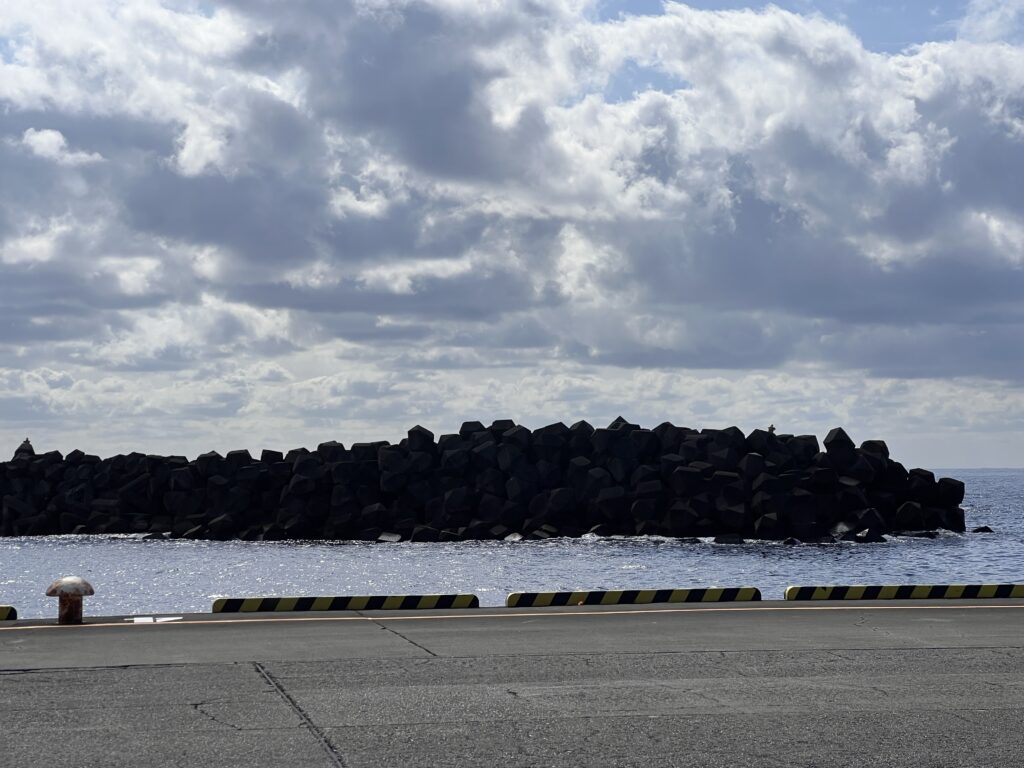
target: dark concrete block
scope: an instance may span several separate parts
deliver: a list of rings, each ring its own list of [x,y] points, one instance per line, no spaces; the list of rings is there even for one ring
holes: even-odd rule
[[[439,540],[440,532],[436,529],[426,525],[416,525],[409,538],[410,541],[417,542],[435,542]]]
[[[910,469],[908,476],[908,491],[912,498],[924,504],[932,504],[938,502],[938,492],[937,483],[934,475],[931,471],[920,468]]]
[[[660,455],[676,453],[677,449],[683,438],[684,430],[670,422],[666,421],[661,423],[652,430],[658,437],[660,444],[660,450]]]
[[[466,487],[459,487],[450,490],[444,494],[444,512],[453,517],[461,517],[469,514],[476,507],[476,500],[475,495],[472,490]]]
[[[267,449],[263,449],[261,453],[260,462],[268,465],[283,461],[284,457],[283,453],[279,451]]]
[[[543,540],[553,538],[559,536],[559,529],[555,526],[549,524],[545,524],[529,532],[528,537],[529,538],[537,540]]]
[[[649,480],[658,479],[662,477],[659,467],[652,465],[645,464],[637,467],[631,474],[629,480],[629,486],[635,489],[637,485]],[[671,473],[668,476],[670,479]]]
[[[378,452],[377,457],[377,464],[380,471],[401,474],[407,473],[409,466],[409,456],[408,452],[393,446],[381,448]]]
[[[541,445],[564,444],[569,438],[571,431],[563,422],[557,422],[543,426],[533,431],[532,436],[533,445]]]
[[[478,421],[465,421],[461,426],[459,430],[459,434],[464,440],[474,434],[486,431],[486,429],[482,423]]]
[[[757,453],[764,456],[774,450],[778,450],[781,445],[775,435],[763,429],[754,429],[747,437],[745,441],[745,452],[750,453]]]
[[[582,420],[575,423],[569,427],[569,431],[574,434],[582,434],[588,437],[594,433],[594,427],[584,420]]]
[[[608,426],[608,429],[613,430],[618,430],[626,433],[642,428],[637,424],[633,424],[620,415],[615,418]]]
[[[356,443],[352,445],[349,452],[352,460],[356,462],[376,462],[380,449],[390,445],[388,441],[376,441],[367,443]]]
[[[298,497],[308,496],[313,493],[316,488],[316,480],[304,475],[296,474],[291,479],[285,489],[285,493],[290,496],[300,496]]]
[[[628,437],[633,449],[633,452],[640,462],[657,460],[661,453],[661,441],[658,435],[651,431],[639,428],[629,432]]]
[[[613,484],[613,480],[610,474],[605,469],[598,467],[593,467],[587,474],[583,489],[585,498],[596,498],[599,493]]]
[[[424,452],[433,453],[435,447],[434,434],[429,430],[419,425],[415,425],[412,429],[408,430],[407,437],[407,446],[409,451],[414,452]]]
[[[756,536],[761,539],[774,540],[779,540],[785,538],[785,528],[780,522],[776,513],[767,513],[758,517],[754,522],[754,531]]]
[[[228,474],[233,475],[240,469],[251,464],[253,460],[247,449],[229,451],[226,455],[224,461]]]
[[[716,544],[722,544],[739,545],[744,543],[743,537],[735,533],[723,533],[715,536],[713,542]]]
[[[858,454],[850,465],[843,469],[843,476],[850,477],[856,479],[860,484],[868,485],[874,482],[877,472],[881,469],[880,465],[873,465],[871,461],[868,457]]]
[[[223,463],[223,459],[216,451],[211,451],[197,457],[194,464],[199,475],[204,479],[222,473]]]
[[[555,519],[567,519],[576,508],[577,504],[577,500],[575,495],[569,488],[555,488],[549,492],[546,498],[546,505],[549,512]]]
[[[471,466],[476,471],[481,471],[487,468],[498,466],[497,459],[498,449],[496,444],[492,439],[477,445],[470,452]]]
[[[467,440],[463,440],[461,436],[457,434],[443,434],[437,440],[437,445],[438,451],[442,453],[448,450],[464,449],[468,450],[471,446]]]
[[[854,443],[841,427],[835,427],[828,433],[823,442],[826,452],[836,468],[845,467],[853,462],[856,456]]]
[[[601,489],[596,495],[594,502],[596,508],[605,519],[609,521],[619,517],[625,513],[629,506],[630,498],[625,489],[620,486],[609,486]]]
[[[492,524],[502,520],[505,506],[506,499],[490,493],[482,493],[478,499],[475,515],[476,519]]]
[[[507,477],[498,468],[490,467],[476,474],[474,485],[478,492],[491,494],[497,496],[504,496]]]
[[[634,530],[634,535],[641,536],[657,536],[664,535],[664,531],[660,523],[655,520],[642,520],[636,523]]]
[[[737,466],[738,474],[748,483],[752,483],[755,478],[764,472],[765,466],[765,460],[763,455],[755,452],[751,452],[746,454],[738,461]]]
[[[718,470],[715,466],[705,461],[701,461],[693,461],[688,464],[689,467],[700,471],[704,477],[709,479]]]
[[[382,493],[392,495],[401,493],[408,486],[409,476],[404,472],[389,471],[385,470],[380,473],[379,480],[379,487]]]
[[[513,429],[517,426],[514,420],[510,419],[495,419],[487,429],[492,433],[493,438],[497,441],[499,441],[502,435],[506,432]]]
[[[552,489],[562,485],[564,479],[563,474],[558,465],[546,460],[541,459],[535,465],[539,487],[546,489]]]
[[[415,476],[421,476],[426,475],[432,472],[436,465],[436,460],[433,451],[411,451],[408,455],[408,472]]]
[[[528,452],[533,442],[533,436],[528,428],[517,425],[501,433],[500,440],[502,445],[508,445],[517,447],[524,454]]]
[[[331,464],[349,459],[350,454],[341,443],[332,440],[320,443],[317,447],[316,453],[325,464]]]
[[[283,460],[290,464],[294,464],[299,458],[310,455],[310,451],[303,447],[288,450]]]
[[[527,504],[533,498],[537,491],[536,485],[523,477],[517,476],[513,476],[508,479],[505,484],[505,494],[510,501],[522,504]]]
[[[518,444],[508,443],[500,446],[497,450],[497,464],[499,469],[506,473],[514,472],[519,465],[526,461],[526,456],[523,449]]]
[[[442,454],[441,461],[441,468],[448,472],[462,474],[467,470],[470,464],[470,458],[469,453],[466,449],[447,450]]]
[[[864,531],[868,531],[873,536],[879,537],[888,530],[886,522],[881,514],[878,510],[869,507],[855,513],[853,518],[861,541],[863,541],[870,536],[860,536]]]
[[[655,498],[650,497],[637,499],[630,505],[630,514],[634,521],[639,523],[644,521],[651,522],[659,519],[659,513]]]
[[[293,474],[304,477],[313,481],[317,481],[326,476],[326,468],[321,459],[317,454],[310,454],[298,457],[293,463],[292,468]]]
[[[656,477],[642,482],[634,486],[633,494],[635,498],[648,498],[654,500],[658,499],[664,496],[665,492],[665,487],[659,478]]]
[[[784,448],[799,466],[804,467],[808,466],[816,455],[820,452],[819,444],[816,435],[800,435],[791,437],[785,441]]]
[[[890,457],[889,450],[886,443],[881,440],[869,440],[862,442],[859,450],[883,460],[888,460]]]
[[[697,468],[689,466],[681,466],[674,470],[670,478],[670,487],[676,496],[684,498],[697,494],[704,490],[708,486],[703,473]]]
[[[887,490],[898,494],[905,493],[909,485],[909,474],[905,468],[901,463],[890,460],[885,466],[883,475],[876,480]]]
[[[952,478],[944,477],[938,480],[936,492],[937,499],[943,507],[957,507],[963,502],[965,494],[965,484],[961,481]]]
[[[187,468],[173,470],[169,475],[168,480],[168,489],[172,491],[190,491],[196,487],[196,477],[192,470]]]
[[[582,456],[572,458],[568,463],[566,470],[566,479],[573,488],[581,491],[586,482],[587,477],[590,470],[593,466],[589,458]]]

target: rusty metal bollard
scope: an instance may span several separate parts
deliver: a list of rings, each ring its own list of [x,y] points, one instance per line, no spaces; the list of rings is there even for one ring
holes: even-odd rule
[[[59,598],[58,624],[65,625],[73,625],[82,624],[83,606],[83,597],[94,595],[94,589],[89,583],[80,577],[74,576],[65,576],[53,582],[46,591],[47,596]]]

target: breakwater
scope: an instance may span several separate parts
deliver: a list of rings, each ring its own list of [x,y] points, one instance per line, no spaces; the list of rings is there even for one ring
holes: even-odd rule
[[[964,530],[963,483],[922,469],[907,469],[891,457],[883,440],[867,440],[858,447],[841,428],[832,429],[819,446],[817,437],[756,430],[747,435],[737,428],[695,430],[666,423],[649,430],[618,418],[606,428],[556,423],[532,431],[509,420],[464,423],[458,432],[438,437],[418,425],[399,444],[322,442],[315,450],[265,451],[256,459],[246,450],[188,458],[134,453],[102,459],[80,451],[40,453],[25,444],[2,466],[0,536],[25,536],[67,533],[147,533],[157,537],[263,540],[308,539],[391,541],[456,541],[466,539],[539,539],[586,534],[775,539],[877,541],[892,531]]]

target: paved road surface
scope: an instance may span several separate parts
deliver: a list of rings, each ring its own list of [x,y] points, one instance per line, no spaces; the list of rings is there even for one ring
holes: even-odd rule
[[[181,621],[140,624],[113,617],[76,628],[29,622],[0,625],[0,766],[11,766],[533,766],[915,766],[1024,766],[1024,601],[914,602],[894,604],[673,606],[325,614],[264,614],[235,617],[185,616]]]

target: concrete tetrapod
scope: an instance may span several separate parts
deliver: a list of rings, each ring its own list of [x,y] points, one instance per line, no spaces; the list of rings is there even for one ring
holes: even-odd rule
[[[58,624],[65,625],[76,625],[82,623],[83,607],[83,597],[95,595],[94,587],[79,576],[66,576],[58,579],[51,584],[46,591],[47,596],[59,598]]]

